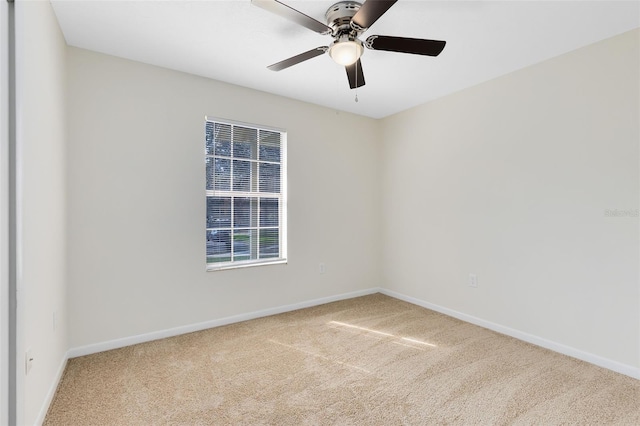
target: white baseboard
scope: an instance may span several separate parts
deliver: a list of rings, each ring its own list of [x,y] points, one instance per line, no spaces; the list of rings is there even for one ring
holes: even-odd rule
[[[337,301],[373,294],[381,291],[378,287],[315,299],[288,305],[217,319],[194,324],[127,337],[89,345],[73,348],[68,351],[68,358],[72,358],[124,347],[132,345],[203,330],[211,328],[254,319],[287,312]]]
[[[533,335],[479,318],[415,298],[387,289],[380,289],[379,292],[388,296],[450,316],[497,332],[577,359],[629,376],[633,378],[640,379],[640,368],[624,364],[568,346]]]
[[[52,398],[63,371],[67,359],[105,351],[206,329],[273,315],[328,303],[376,293],[377,292],[474,324],[556,352],[635,378],[640,380],[640,368],[624,364],[562,344],[498,324],[441,306],[437,305],[384,288],[370,288],[368,289],[315,299],[297,303],[213,320],[169,329],[142,334],[74,348],[69,350],[59,372],[59,377],[50,393]],[[48,408],[50,401],[45,405]],[[43,416],[47,413],[45,408]]]
[[[34,424],[38,426],[42,425],[44,421],[49,408],[52,402],[65,370],[67,362],[69,358],[69,354],[67,351],[64,355],[57,372],[55,377],[51,384],[48,392],[38,415]]]

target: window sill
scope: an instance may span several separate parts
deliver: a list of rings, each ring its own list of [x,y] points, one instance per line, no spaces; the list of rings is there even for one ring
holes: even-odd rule
[[[245,262],[247,263],[240,262],[232,264],[227,264],[218,266],[216,265],[207,265],[206,270],[207,272],[222,271],[224,270],[239,269],[271,265],[286,264],[288,259],[274,259],[274,260],[255,262]]]

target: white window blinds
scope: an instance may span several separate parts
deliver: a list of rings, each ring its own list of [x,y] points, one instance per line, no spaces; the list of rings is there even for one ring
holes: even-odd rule
[[[206,259],[208,270],[286,261],[286,132],[206,117],[205,126],[206,206]]]

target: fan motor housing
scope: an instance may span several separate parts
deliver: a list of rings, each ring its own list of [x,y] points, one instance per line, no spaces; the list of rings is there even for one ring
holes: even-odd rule
[[[357,13],[361,6],[361,3],[354,1],[341,1],[331,6],[325,14],[327,25],[333,29],[333,35],[334,37],[355,32],[351,25],[351,18]]]

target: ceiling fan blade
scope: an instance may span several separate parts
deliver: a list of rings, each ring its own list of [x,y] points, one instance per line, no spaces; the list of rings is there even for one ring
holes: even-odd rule
[[[362,5],[358,11],[353,17],[351,22],[356,30],[363,31],[367,28],[371,27],[375,21],[376,21],[392,6],[398,1],[396,0],[366,0]]]
[[[445,41],[421,39],[387,36],[382,36],[374,35],[367,38],[365,45],[368,49],[379,50],[433,56],[438,56],[442,51],[446,45]]]
[[[315,32],[322,34],[329,34],[333,31],[331,28],[324,24],[287,5],[276,0],[251,0],[252,4],[264,9],[307,28]]]
[[[267,68],[273,71],[279,71],[287,68],[307,60],[323,54],[329,49],[325,46],[316,48],[295,56],[269,66]]]
[[[364,76],[362,69],[362,64],[359,58],[358,61],[351,65],[345,66],[349,82],[350,88],[352,89],[360,87],[365,85],[365,81]]]

